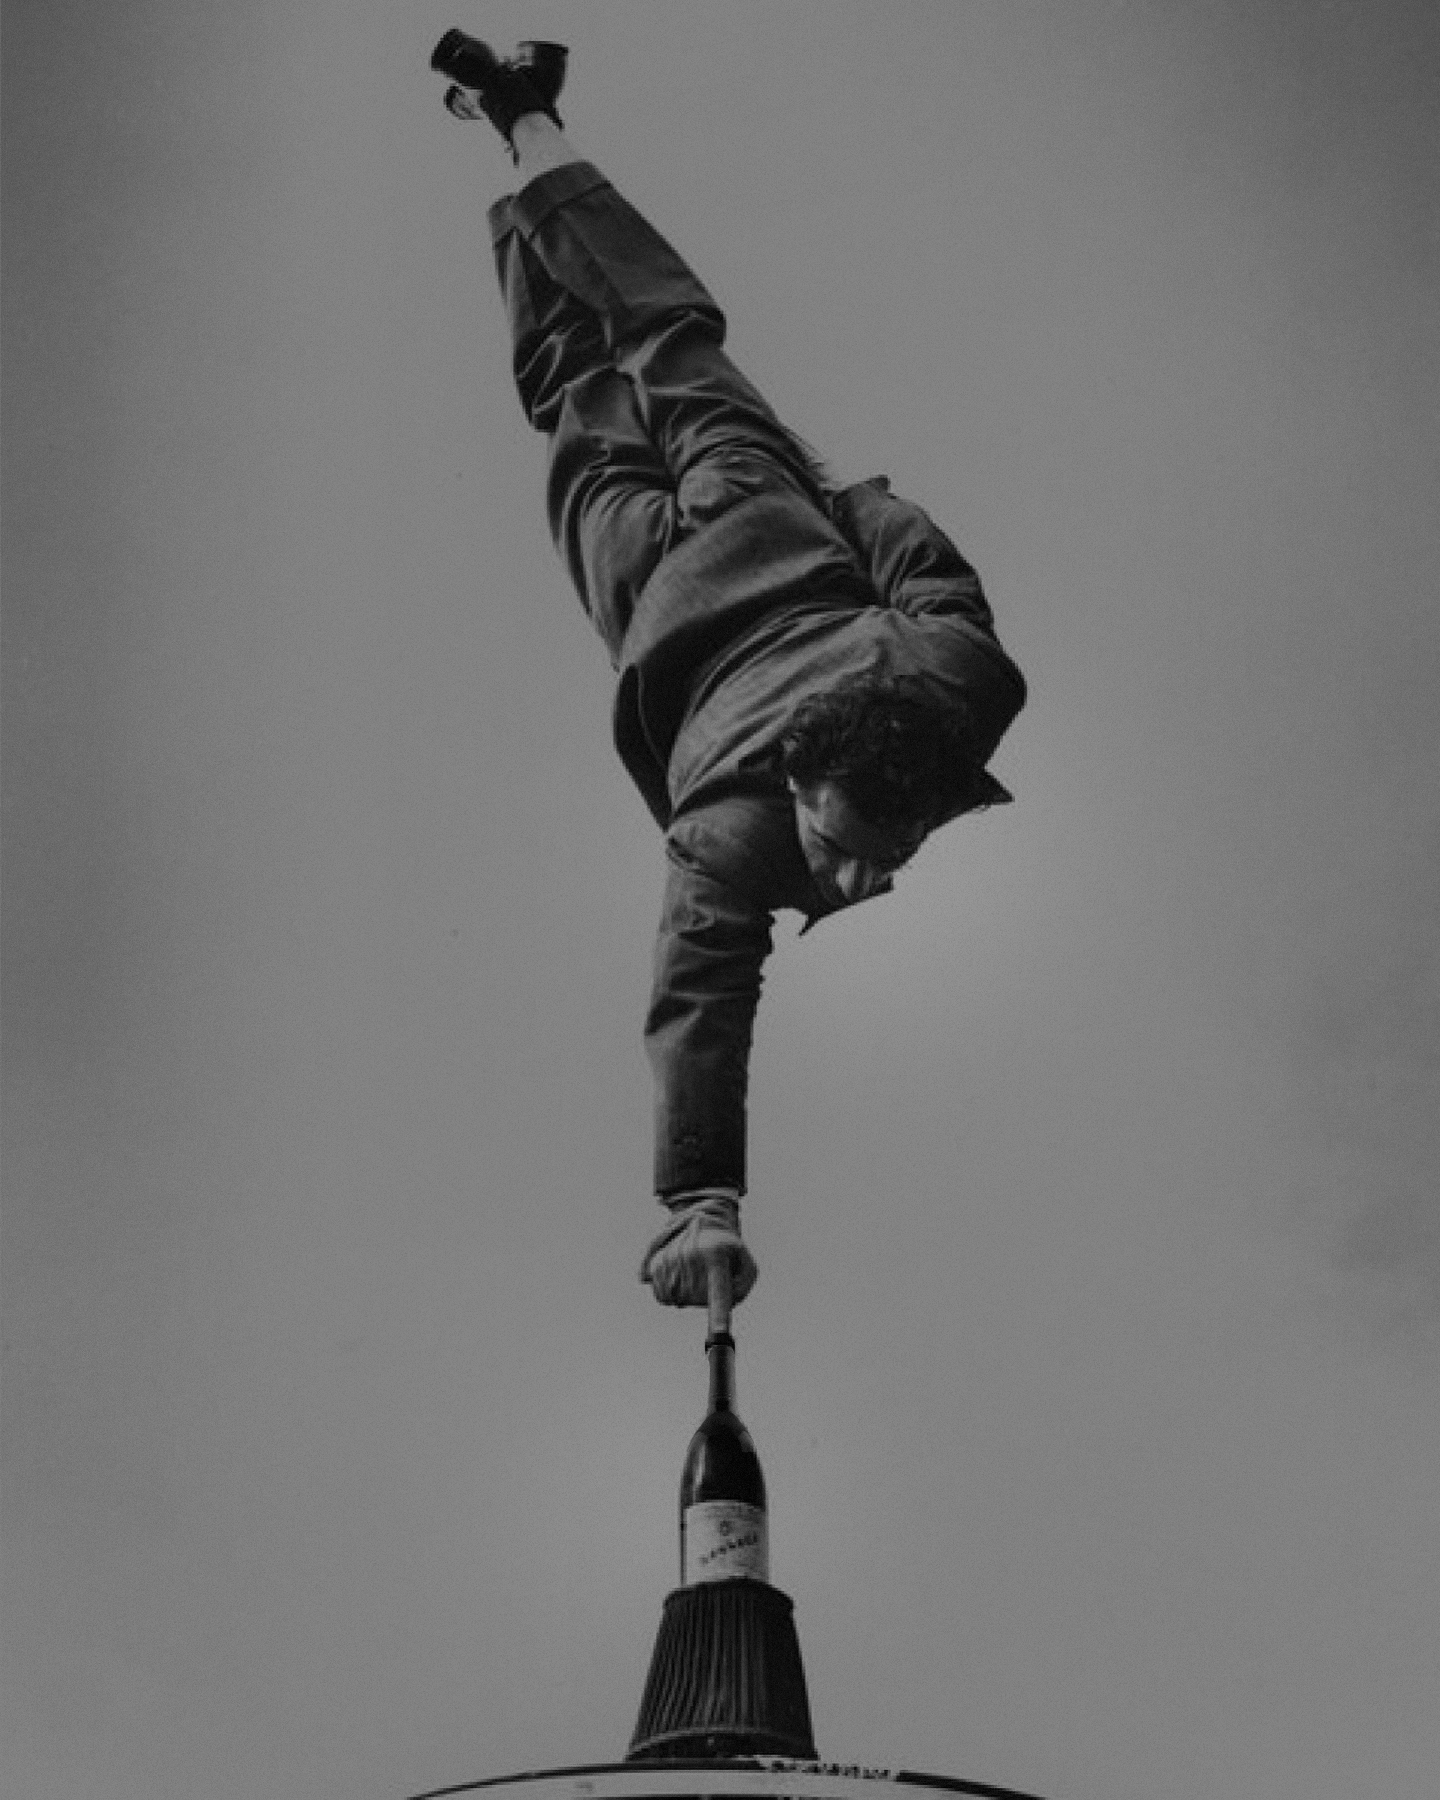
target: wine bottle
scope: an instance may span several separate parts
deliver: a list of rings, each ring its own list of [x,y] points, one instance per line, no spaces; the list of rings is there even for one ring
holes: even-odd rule
[[[680,1576],[682,1587],[744,1577],[768,1582],[768,1525],[765,1482],[753,1441],[734,1410],[734,1341],[729,1332],[712,1330],[706,1344],[710,1373],[709,1403],[706,1416],[689,1443],[680,1484]]]

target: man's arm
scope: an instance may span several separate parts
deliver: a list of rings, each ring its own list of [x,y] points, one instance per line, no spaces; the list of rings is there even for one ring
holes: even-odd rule
[[[655,1190],[661,1197],[697,1188],[726,1187],[743,1194],[746,1184],[746,1109],[749,1058],[763,963],[771,948],[771,912],[732,883],[718,876],[692,848],[673,837],[667,846],[668,872],[655,957],[654,984],[645,1030],[646,1047],[656,1082]]]
[[[988,633],[993,633],[993,617],[976,571],[922,508],[891,493],[886,478],[880,477],[845,489],[833,502],[835,521],[853,548],[882,605],[902,611],[912,617],[947,615],[957,617]]]

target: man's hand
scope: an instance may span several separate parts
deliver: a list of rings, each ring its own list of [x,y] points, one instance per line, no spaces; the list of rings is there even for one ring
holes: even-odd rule
[[[708,1300],[707,1264],[722,1254],[730,1258],[734,1304],[739,1304],[753,1287],[758,1273],[755,1261],[740,1238],[739,1195],[733,1189],[711,1188],[679,1193],[665,1200],[672,1216],[648,1248],[639,1277],[651,1286],[659,1302],[678,1307],[706,1307]]]

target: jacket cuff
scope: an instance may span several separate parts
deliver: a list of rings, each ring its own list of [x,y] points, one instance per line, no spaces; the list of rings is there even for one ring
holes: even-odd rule
[[[745,1133],[743,1119],[736,1128],[666,1130],[665,1120],[658,1121],[655,1148],[654,1190],[663,1201],[689,1189],[723,1187],[743,1196],[746,1191]]]

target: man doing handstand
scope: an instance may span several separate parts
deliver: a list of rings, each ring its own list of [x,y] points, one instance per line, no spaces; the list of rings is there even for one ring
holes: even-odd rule
[[[704,1305],[708,1258],[729,1253],[737,1300],[754,1284],[755,1265],[739,1234],[739,1200],[746,1190],[746,1098],[753,1023],[775,912],[791,908],[813,922],[882,892],[938,825],[1011,797],[984,766],[1026,699],[1023,677],[999,644],[977,573],[920,508],[893,495],[883,477],[842,489],[726,356],[721,309],[676,253],[568,142],[555,106],[567,66],[564,47],[533,42],[503,61],[480,41],[453,30],[436,46],[431,65],[451,80],[445,104],[458,118],[490,120],[510,148],[520,187],[489,209],[490,232],[513,339],[513,369],[524,414],[548,439],[548,516],[556,545],[617,674],[613,729],[619,754],[665,835],[667,873],[645,1038],[656,1086],[654,1191],[671,1216],[647,1254],[641,1275],[667,1304]]]

